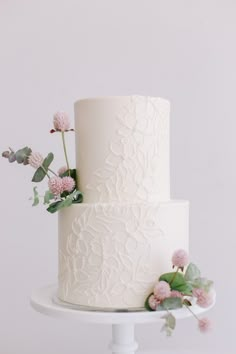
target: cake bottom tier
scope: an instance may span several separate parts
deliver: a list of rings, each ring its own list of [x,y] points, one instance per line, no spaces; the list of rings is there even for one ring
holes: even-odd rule
[[[64,209],[59,212],[59,273],[58,298],[64,301],[85,306],[122,309],[138,307],[143,307],[146,297],[153,291],[153,287],[162,273],[171,271],[171,258],[174,251],[180,248],[188,250],[188,218],[189,206],[188,201],[171,201],[155,204],[77,204]]]

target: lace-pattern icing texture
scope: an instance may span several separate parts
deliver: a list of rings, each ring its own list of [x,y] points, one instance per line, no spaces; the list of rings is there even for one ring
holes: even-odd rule
[[[124,98],[115,98],[109,101],[91,101],[90,105],[83,109],[83,104],[78,105],[78,112],[76,109],[77,151],[77,166],[80,177],[80,188],[83,192],[85,202],[153,202],[166,201],[170,200],[169,179],[169,102],[161,98],[137,96],[129,96]],[[99,133],[95,136],[94,131],[100,132],[99,124],[102,124],[102,128],[106,133],[105,137],[101,140]],[[90,172],[86,171],[87,166],[84,157],[85,150],[87,158],[93,166],[89,166]],[[94,116],[90,118],[90,110],[94,109]],[[112,107],[105,110],[109,103]],[[85,131],[84,124],[88,124]],[[82,135],[87,135],[86,140]],[[98,160],[94,160],[95,155]]]
[[[153,285],[161,273],[169,270],[172,252],[178,247],[188,249],[188,202],[170,202],[155,205],[127,204],[122,205],[104,204],[87,204],[75,205],[60,211],[59,216],[59,283],[58,296],[64,301],[87,306],[118,308],[142,307],[146,296],[152,291]]]

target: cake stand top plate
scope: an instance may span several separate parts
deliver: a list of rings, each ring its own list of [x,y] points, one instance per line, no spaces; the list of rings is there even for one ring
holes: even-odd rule
[[[57,318],[68,319],[74,319],[82,323],[102,323],[106,324],[139,323],[149,323],[163,321],[162,316],[166,314],[166,311],[156,311],[152,312],[146,311],[122,312],[93,311],[85,310],[79,308],[62,305],[54,300],[57,292],[57,285],[50,285],[33,291],[30,301],[32,307],[37,311],[48,316]],[[180,309],[172,310],[171,311],[174,315],[176,319],[183,319],[192,316],[189,310],[185,307]],[[193,305],[191,308],[194,313],[198,315],[207,311],[215,305],[215,298],[212,306],[206,309],[202,308],[197,305]]]

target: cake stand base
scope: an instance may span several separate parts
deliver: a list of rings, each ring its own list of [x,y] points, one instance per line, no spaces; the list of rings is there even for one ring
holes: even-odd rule
[[[145,310],[141,311],[127,312],[113,312],[88,310],[84,310],[75,306],[73,307],[69,304],[61,304],[55,301],[58,286],[52,285],[34,291],[31,297],[31,306],[37,311],[45,315],[56,318],[67,319],[74,319],[81,323],[112,324],[112,341],[109,347],[113,354],[134,354],[138,348],[138,345],[135,340],[134,335],[135,324],[142,323],[155,323],[159,322],[163,323],[163,319],[162,316],[167,313],[164,311],[156,311],[150,312]],[[170,311],[174,314],[176,319],[181,319],[193,316],[191,314],[186,308],[182,308]],[[195,314],[198,315],[207,311],[216,304],[214,299],[214,303],[208,308],[202,308],[193,304],[192,309]]]
[[[138,348],[138,345],[134,337],[134,327],[136,327],[132,324],[113,324],[112,327],[112,343],[110,344],[110,348],[113,354],[135,354],[135,352]]]

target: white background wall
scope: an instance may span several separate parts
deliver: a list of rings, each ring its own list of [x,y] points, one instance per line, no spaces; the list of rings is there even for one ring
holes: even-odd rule
[[[17,149],[27,144],[44,154],[52,150],[57,156],[57,167],[62,163],[61,143],[58,136],[49,134],[52,115],[58,109],[66,110],[73,120],[73,104],[76,99],[89,96],[138,94],[160,96],[170,99],[172,104],[171,121],[171,162],[172,196],[176,198],[188,198],[191,203],[190,231],[191,235],[191,257],[204,271],[205,275],[215,280],[218,297],[217,307],[208,314],[214,322],[214,331],[205,337],[197,332],[195,319],[179,322],[174,336],[169,340],[159,333],[159,325],[145,325],[136,327],[141,349],[152,350],[158,348],[175,349],[175,353],[232,353],[234,348],[235,324],[235,243],[236,117],[236,51],[235,47],[236,25],[236,2],[232,0],[171,0],[121,0],[117,1],[43,0],[0,0],[0,146],[3,151],[9,145]],[[28,200],[31,194],[31,169],[14,164],[10,166],[6,160],[0,159],[0,190],[1,226],[0,241],[0,354],[52,354],[103,353],[110,338],[110,326],[81,325],[51,319],[34,312],[29,305],[29,296],[33,288],[56,282],[57,272],[57,217],[47,214],[43,207],[34,210]],[[73,134],[69,146],[71,159],[74,158]]]

